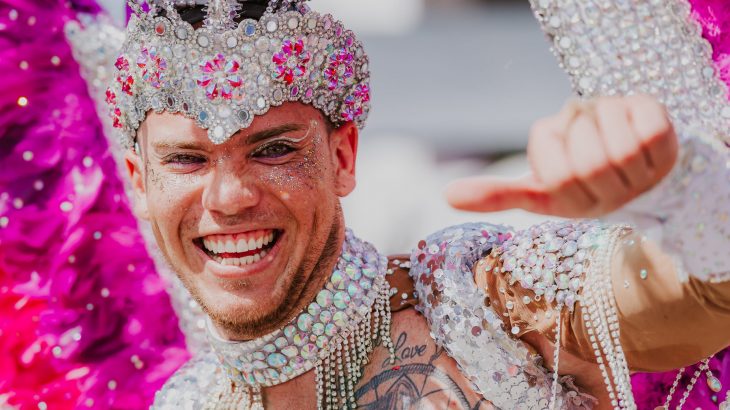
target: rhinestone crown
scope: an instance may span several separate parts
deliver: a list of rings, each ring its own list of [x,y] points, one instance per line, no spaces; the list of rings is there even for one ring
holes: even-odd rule
[[[201,28],[196,29],[181,18],[172,1],[130,0],[129,5],[134,12],[128,24],[126,39],[115,65],[117,72],[106,94],[106,101],[110,106],[114,127],[121,130],[123,146],[133,146],[137,130],[149,111],[179,113],[195,120],[199,126],[207,130],[210,140],[217,144],[223,143],[240,130],[248,127],[256,115],[264,115],[270,108],[288,101],[298,101],[319,108],[336,126],[353,120],[362,129],[370,109],[369,64],[362,45],[352,33],[330,15],[322,15],[309,10],[301,0],[285,2],[286,7],[269,7],[260,20],[247,19],[236,24],[235,19],[239,6],[236,0],[211,0],[207,6],[207,16]]]

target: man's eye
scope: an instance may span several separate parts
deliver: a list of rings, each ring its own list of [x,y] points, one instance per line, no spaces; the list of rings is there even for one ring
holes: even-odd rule
[[[254,156],[261,158],[278,158],[286,155],[294,151],[294,148],[286,144],[279,143],[275,143],[264,147],[259,150],[255,152]]]

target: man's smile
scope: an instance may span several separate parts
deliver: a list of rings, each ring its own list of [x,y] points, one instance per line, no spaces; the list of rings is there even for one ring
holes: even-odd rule
[[[251,231],[229,234],[215,234],[199,237],[193,241],[206,257],[206,265],[211,268],[211,272],[217,276],[228,278],[233,277],[249,276],[262,271],[274,260],[275,252],[283,235],[283,231],[276,229],[260,229]]]

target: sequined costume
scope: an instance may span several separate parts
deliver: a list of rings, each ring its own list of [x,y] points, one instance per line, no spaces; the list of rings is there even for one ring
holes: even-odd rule
[[[711,49],[689,14],[689,8],[683,1],[613,2],[563,0],[534,0],[533,8],[579,93],[586,96],[648,92],[665,102],[683,141],[682,158],[673,174],[661,185],[611,218],[622,224],[593,221],[546,223],[518,233],[507,227],[479,223],[449,228],[422,241],[410,255],[409,271],[418,297],[418,310],[427,318],[434,340],[447,350],[481,395],[499,408],[547,408],[553,403],[560,408],[591,408],[596,401],[573,387],[570,377],[556,377],[519,337],[534,330],[588,362],[605,360],[601,368],[613,408],[635,408],[628,370],[664,370],[694,362],[720,349],[727,335],[720,330],[701,341],[679,338],[646,339],[639,329],[650,329],[659,312],[650,308],[651,303],[703,316],[700,321],[677,317],[674,325],[697,325],[696,329],[721,328],[730,309],[728,301],[728,207],[730,192],[727,145],[729,108],[727,90],[720,77],[725,74],[712,61]],[[200,346],[201,352],[170,379],[157,397],[155,408],[203,408],[221,396],[232,377],[251,376],[253,386],[275,378],[294,356],[309,360],[302,352],[317,354],[319,346],[299,342],[296,331],[255,346],[245,364],[234,362],[241,350],[226,353],[222,341],[212,338],[217,354],[207,351],[201,341],[200,314],[174,281],[173,297],[191,346]],[[617,254],[629,254],[641,238],[635,229],[644,229],[675,258],[683,281],[673,282],[665,276],[655,281],[656,272],[636,266],[633,275],[611,285],[610,269]],[[331,294],[311,306],[297,318],[296,326],[323,335],[333,318],[322,317],[321,307],[345,306],[352,281],[363,277],[363,271],[342,269],[333,272]],[[88,20],[83,29],[71,23],[67,34],[77,47],[77,58],[88,65],[87,79],[97,78],[102,61],[82,55],[84,39],[93,23]],[[387,272],[375,268],[369,281],[359,282],[360,289],[381,281],[373,295],[371,312],[386,312],[385,283]],[[371,344],[389,343],[380,331],[361,327],[358,334],[371,336]],[[674,363],[644,353],[648,345],[674,355]],[[297,76],[297,66],[282,69],[279,79],[285,83]],[[117,387],[100,366],[94,368],[111,391]],[[177,339],[158,342],[180,357]],[[351,86],[347,79],[330,80],[325,87]],[[666,289],[665,298],[653,301],[651,289]],[[159,72],[146,75],[153,87],[161,79]],[[2,216],[0,224],[4,229],[15,220]],[[154,363],[161,361],[161,355],[145,351]],[[384,257],[371,249],[367,256],[379,261]],[[295,43],[288,50],[305,60]],[[228,92],[207,87],[209,96]],[[149,49],[144,64],[157,60]],[[134,354],[130,362],[135,367],[143,360]],[[89,374],[71,370],[71,376],[82,378]],[[661,329],[678,334],[670,322]],[[358,350],[351,355],[352,361],[363,360]],[[89,397],[74,393],[89,407]],[[99,294],[106,299],[110,292],[104,287]],[[129,361],[125,353],[110,357]],[[355,115],[364,115],[360,100]],[[334,276],[339,272],[351,275],[349,279]],[[628,303],[639,295],[644,303]],[[92,309],[107,305],[101,300]],[[91,89],[102,96],[104,89]],[[226,358],[235,359],[221,367]],[[236,77],[228,84],[235,87]]]
[[[570,382],[549,371],[518,337],[535,329],[558,346],[552,365],[559,368],[561,350],[598,364],[607,388],[605,398],[613,408],[636,408],[630,381],[630,370],[659,370],[659,364],[648,351],[665,343],[639,337],[634,315],[621,313],[631,292],[621,293],[611,279],[617,254],[632,253],[631,248],[642,240],[631,226],[586,222],[546,223],[521,232],[490,225],[469,225],[451,228],[429,237],[412,253],[410,271],[419,298],[418,310],[427,318],[435,341],[446,349],[481,395],[499,408],[591,408],[596,402],[570,387]],[[704,327],[721,322],[728,311],[727,283],[722,282],[730,267],[725,251],[730,245],[726,205],[730,196],[730,170],[727,159],[728,95],[708,52],[691,53],[695,58],[681,58],[672,54],[705,49],[707,44],[694,27],[685,3],[598,4],[591,1],[534,1],[533,8],[580,95],[653,93],[667,105],[683,144],[680,162],[666,182],[625,208],[621,221],[664,231],[658,241],[675,259],[681,279],[689,282],[666,294],[665,305],[682,304],[692,313],[705,312]],[[199,375],[194,366],[174,377],[158,397],[158,408],[173,408],[182,404],[177,392],[197,392],[192,396],[206,395],[205,384],[213,375]],[[671,364],[684,365],[720,350],[726,342],[726,332],[717,332],[717,338],[696,343]],[[646,304],[634,303],[646,318],[658,315]],[[678,90],[690,90],[697,100],[673,97]],[[665,53],[647,59],[644,49],[666,49]],[[702,245],[687,239],[692,234],[708,238]],[[622,285],[627,289],[642,285],[625,280]],[[689,297],[682,286],[697,289]],[[644,281],[649,274],[642,269],[638,276]],[[210,363],[211,358],[202,358],[200,363]],[[599,33],[599,27],[614,29]]]

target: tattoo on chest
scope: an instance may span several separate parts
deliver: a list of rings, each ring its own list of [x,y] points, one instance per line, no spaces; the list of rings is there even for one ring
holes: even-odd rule
[[[426,344],[413,344],[411,345],[407,344],[407,340],[408,336],[406,332],[402,332],[398,337],[394,345],[395,357],[395,364],[411,361],[425,355],[427,347]],[[393,364],[390,360],[390,358],[385,358],[381,364],[381,368],[388,368],[393,366]]]
[[[440,409],[459,410],[475,410],[482,409],[486,401],[472,399],[472,404],[468,398],[468,394],[445,372],[435,366],[433,362],[442,355],[443,349],[437,348],[429,358],[427,364],[422,358],[421,363],[412,363],[418,359],[427,356],[427,344],[409,344],[407,332],[403,332],[398,337],[395,344],[396,356],[396,362],[394,366],[388,359],[382,363],[382,371],[357,390],[355,394],[358,404],[358,409],[371,410]]]

